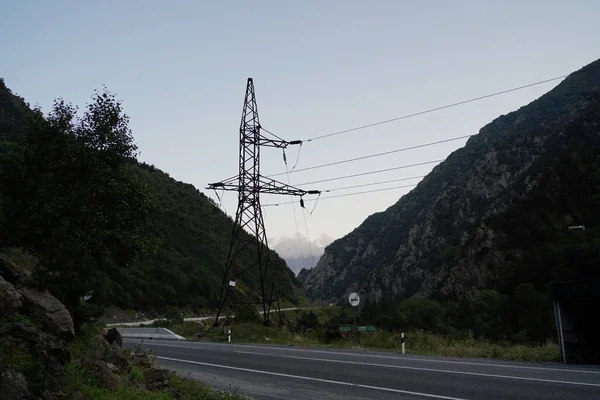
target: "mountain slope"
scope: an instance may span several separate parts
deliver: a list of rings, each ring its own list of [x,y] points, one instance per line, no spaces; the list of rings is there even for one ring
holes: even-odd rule
[[[129,166],[129,173],[149,191],[159,210],[151,219],[148,235],[153,241],[152,251],[142,255],[133,265],[111,271],[102,287],[103,299],[110,299],[110,304],[125,308],[163,308],[171,306],[215,307],[218,300],[233,223],[210,199],[191,185],[179,182],[154,167],[142,163],[132,162]],[[0,79],[0,157],[12,157],[10,151],[28,131],[28,124],[32,111],[23,99],[13,94]],[[294,302],[298,294],[297,281],[293,273],[275,252],[271,252],[271,266],[274,270],[280,296]],[[237,285],[249,292],[254,292],[259,284],[256,276],[248,275],[248,279]],[[239,262],[242,266],[252,261],[242,257]],[[0,204],[0,222],[2,219],[2,208]],[[9,199],[21,202],[27,199]],[[42,179],[42,177],[31,177],[31,179]],[[89,301],[94,302],[98,295]]]
[[[155,278],[151,281],[147,280],[142,290],[138,289],[138,297],[136,302],[148,302],[152,304],[162,304],[166,301],[181,305],[215,306],[218,300],[233,222],[215,203],[192,185],[176,181],[166,173],[150,165],[142,164],[132,167],[132,172],[154,192],[162,212],[152,220],[152,230],[157,237],[158,243],[156,252],[142,257],[136,279],[142,279],[147,271]],[[298,283],[293,273],[278,254],[271,250],[270,266],[274,268],[279,295],[294,302],[298,292]],[[244,283],[251,292],[257,289],[258,272]],[[241,259],[240,265],[248,264],[248,259]]]
[[[549,280],[591,276],[600,257],[600,235],[598,231],[600,196],[600,159],[597,151],[600,146],[600,59],[572,74],[553,90],[529,104],[488,124],[462,148],[454,152],[410,192],[386,210],[369,217],[351,233],[328,246],[316,267],[299,275],[310,298],[338,302],[350,291],[357,290],[376,298],[389,297],[403,298],[413,296],[443,299],[469,297],[488,287],[510,293],[520,282],[531,282],[541,289]],[[570,232],[568,226],[582,224],[589,228],[584,232]]]

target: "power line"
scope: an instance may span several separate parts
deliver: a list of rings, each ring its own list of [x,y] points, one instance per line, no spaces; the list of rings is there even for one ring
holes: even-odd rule
[[[307,167],[295,170],[289,170],[289,173],[300,172],[316,169],[363,160],[406,151],[413,150],[450,142],[472,137],[479,135],[476,133],[471,134],[467,134],[437,141],[424,143],[415,145],[392,150],[358,157],[341,160],[329,163],[312,166]],[[546,115],[556,111],[560,111],[561,107],[556,107],[548,110]],[[525,132],[528,132],[532,129],[530,128],[519,131],[512,132],[512,134],[517,134]],[[279,176],[288,173],[287,171],[270,175],[270,177]],[[561,118],[560,116],[544,122],[549,123]]]
[[[291,201],[292,206],[292,210],[294,219],[298,244],[302,261],[304,257],[299,231],[297,218],[296,216],[294,203],[295,202]],[[291,184],[289,174],[289,170],[285,153],[284,149],[283,157],[286,170],[287,172],[288,170],[287,177],[288,185],[291,186]],[[289,198],[292,198],[291,194]]]
[[[444,161],[444,159],[438,159],[424,162],[410,164],[360,173],[342,176],[320,180],[302,183],[298,184],[297,186],[309,185],[313,184],[333,181],[380,173],[385,172],[402,169],[437,163]],[[493,150],[485,152],[470,154],[448,158],[445,159],[447,160],[483,155],[504,150]],[[535,127],[510,132],[511,135],[518,135],[518,134],[530,132],[537,128]],[[393,152],[407,150],[428,146],[431,143],[426,143],[424,144],[391,151]],[[559,120],[563,117],[560,116],[544,121],[546,125]],[[306,170],[325,166],[326,164],[317,166],[304,168]],[[550,110],[547,114],[562,109],[559,107]],[[349,159],[336,162],[338,163],[345,162],[349,162],[355,159]],[[474,134],[461,136],[463,138],[470,136],[478,136]],[[519,146],[522,147],[531,147],[536,145],[534,144],[526,146]],[[373,157],[378,156],[377,154],[364,157]],[[439,142],[430,142],[433,144],[437,144]],[[449,140],[456,139],[458,138],[452,138]],[[382,155],[386,153],[378,153]]]
[[[403,188],[414,187],[418,184],[412,184],[410,185],[405,185],[379,189],[365,191],[349,193],[330,196],[320,197],[321,200],[343,197],[358,195],[370,193],[380,192],[398,189]],[[266,204],[263,206],[267,207],[285,205],[294,203],[292,200],[291,202],[277,203]],[[308,199],[304,202],[311,201],[317,201],[317,199]]]
[[[301,212],[303,216],[306,232],[310,255],[311,257],[311,268],[315,266],[314,255],[312,249],[312,245],[309,232],[306,215],[306,210],[302,208]]]
[[[321,168],[357,161],[396,153],[411,150],[422,148],[458,140],[468,138],[475,135],[469,134],[470,135],[465,135],[437,141],[406,147],[384,152],[377,153],[365,156],[342,160],[324,164],[289,171],[269,175],[272,177],[283,175],[288,173],[292,173],[299,172]]]
[[[339,135],[376,126],[386,124],[392,122],[434,112],[481,100],[520,90],[542,84],[562,79],[569,75],[560,76],[544,80],[509,89],[493,93],[446,105],[398,117],[381,121],[360,126],[335,132],[314,137],[304,140],[305,142],[309,142],[325,138]]]
[[[313,184],[326,182],[339,180],[351,178],[368,175],[391,171],[425,165],[442,162],[445,159],[438,159],[440,160],[435,160],[405,165],[383,169],[360,173],[342,176],[304,183],[299,184],[296,186],[300,186]],[[410,177],[405,179],[411,179]]]
[[[356,192],[330,196],[320,197],[320,199],[327,199],[343,197],[391,190],[409,187],[414,187],[419,184],[412,184],[410,185],[405,185],[379,189]],[[470,154],[449,158],[445,161],[451,161],[494,153],[500,153],[508,150],[494,150],[480,153]],[[579,151],[589,151],[600,150],[600,146],[598,147],[594,147],[581,150]],[[267,206],[277,206],[287,204],[291,204],[291,202],[286,203],[275,203],[264,205]],[[559,142],[569,138],[559,138],[550,142]],[[396,181],[418,178],[416,177],[410,177],[408,178],[401,178]],[[376,171],[372,171],[365,174],[381,172],[386,170],[380,170]],[[378,183],[366,184],[364,186],[379,184],[384,183],[379,181]],[[305,201],[315,201],[318,199],[306,199]],[[518,146],[521,147],[532,147],[532,145],[527,146]],[[349,175],[345,177],[340,177],[339,179],[350,177]],[[339,188],[336,190],[341,190],[346,188]],[[338,178],[333,178],[328,180],[334,180]],[[408,167],[413,165],[411,165],[401,167]],[[364,185],[356,185],[358,187]],[[392,169],[397,169],[397,167]]]
[[[324,190],[321,192],[327,192],[327,193],[336,191],[352,189],[362,187],[374,186],[389,183],[408,180],[413,179],[424,178],[425,176],[426,175],[422,175],[418,176],[405,178],[401,178],[389,180],[370,183],[355,185]]]
[[[382,152],[359,157],[349,158],[324,164],[316,165],[295,170],[286,170],[286,172],[281,172],[270,175],[272,177],[282,175],[289,173],[300,172],[342,164],[373,158],[405,151],[414,150],[426,147],[433,146],[440,144],[468,138],[479,135],[476,133],[439,140],[434,142],[423,143],[412,146],[404,147],[397,149]],[[562,109],[559,107],[549,109],[546,115],[553,113]],[[513,134],[517,134],[525,132],[529,132],[531,128],[520,130],[512,133]],[[545,122],[548,123],[560,119],[560,117],[556,117]]]
[[[292,170],[287,169],[287,171],[269,175],[269,177],[274,177],[289,173],[299,172],[327,167],[381,156],[400,152],[422,148],[475,136],[478,134],[468,134],[460,136],[433,142],[425,143],[393,150],[364,156],[341,160],[329,163],[311,166],[296,170],[295,167],[298,161],[301,147],[299,149],[295,164]],[[511,89],[504,91],[454,104],[455,105],[488,97],[507,92],[512,91],[539,84],[559,79],[566,76],[562,76],[520,87]],[[562,107],[556,107],[548,110],[547,114],[556,111],[562,110]],[[439,108],[428,110],[420,113],[430,112],[440,109],[454,106],[450,105]],[[513,132],[511,133],[516,134],[530,131],[532,127],[524,130]],[[261,127],[261,129],[281,140],[280,137]],[[326,182],[327,180],[304,183],[306,184]],[[406,118],[421,114],[417,113],[399,118]],[[222,182],[237,178],[234,176]],[[349,177],[361,176],[359,175],[350,175]],[[560,119],[560,117],[556,117],[554,121]],[[550,120],[544,122],[549,123],[554,120]],[[388,171],[384,169],[382,172]],[[299,145],[302,146],[302,141]],[[285,149],[284,156],[285,158]]]

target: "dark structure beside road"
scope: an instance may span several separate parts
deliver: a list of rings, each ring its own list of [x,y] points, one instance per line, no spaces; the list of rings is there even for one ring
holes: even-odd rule
[[[600,277],[599,279],[551,283],[551,289],[559,343],[561,351],[562,362],[569,364],[595,364],[600,365],[600,320],[598,312],[600,308]]]

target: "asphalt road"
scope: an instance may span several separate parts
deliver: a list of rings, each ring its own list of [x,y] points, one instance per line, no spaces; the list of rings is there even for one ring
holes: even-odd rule
[[[600,367],[577,367],[560,364],[540,364],[404,355],[383,352],[279,346],[197,342],[173,342],[152,340],[143,342],[145,347],[152,350],[160,365],[224,389],[233,389],[260,399],[342,399],[346,400],[363,399],[479,399],[483,400],[508,399],[600,399]],[[126,339],[126,345],[136,345],[138,341]]]

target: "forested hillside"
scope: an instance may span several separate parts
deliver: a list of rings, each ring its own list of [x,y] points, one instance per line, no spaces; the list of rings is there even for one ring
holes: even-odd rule
[[[207,197],[191,185],[179,182],[154,167],[136,161],[137,148],[128,127],[128,120],[119,102],[110,93],[95,93],[82,116],[65,101],[58,100],[51,112],[42,114],[40,110],[32,110],[23,99],[15,95],[0,80],[0,216],[2,224],[0,231],[0,248],[17,248],[39,260],[33,267],[30,278],[36,285],[46,287],[70,308],[80,307],[80,296],[93,293],[85,307],[94,309],[113,304],[125,308],[159,309],[171,306],[214,307],[218,299],[233,222]],[[275,269],[280,296],[295,302],[297,294],[296,279],[280,257],[272,251],[271,267]],[[253,292],[257,285],[255,278],[238,284],[238,290]],[[249,260],[240,259],[241,265]]]
[[[132,298],[133,304],[172,304],[214,307],[218,298],[233,222],[215,203],[192,185],[176,181],[166,173],[149,165],[143,164],[131,165],[132,172],[137,179],[146,185],[155,196],[160,212],[150,221],[151,229],[157,240],[155,251],[151,254],[143,255],[137,264],[141,271],[146,271],[136,278],[137,300]],[[278,294],[296,303],[298,294],[297,281],[293,273],[278,254],[272,251],[270,261],[271,268],[276,270]],[[248,272],[252,278],[245,283],[252,290],[256,289],[259,274],[253,275]],[[150,274],[153,279],[144,278],[146,272]]]

